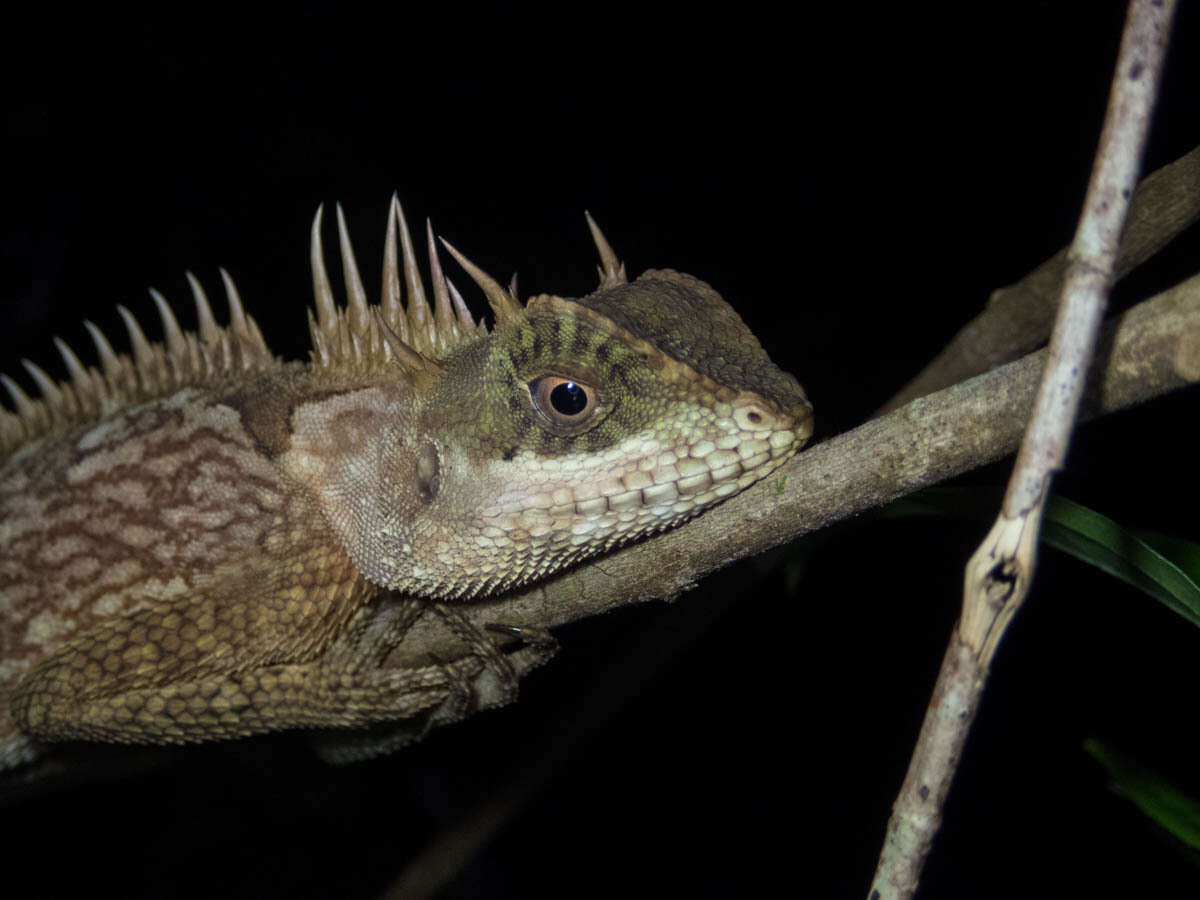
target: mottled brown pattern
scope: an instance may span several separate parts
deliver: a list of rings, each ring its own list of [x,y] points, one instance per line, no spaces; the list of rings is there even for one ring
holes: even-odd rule
[[[347,625],[375,591],[358,573],[305,493],[290,487],[244,429],[238,411],[193,389],[140,407],[96,428],[80,430],[48,448],[10,461],[0,480],[0,535],[7,546],[0,584],[4,671],[0,762],[17,763],[34,751],[30,738],[171,742],[216,738],[300,725],[353,725],[414,713],[443,701],[456,689],[442,666],[388,673],[370,665]]]
[[[115,622],[130,624],[154,611],[179,607],[189,615],[204,610],[216,616],[231,587],[212,592],[222,569],[243,567],[247,560],[285,559],[298,545],[319,540],[320,519],[309,509],[298,510],[278,471],[257,452],[231,407],[209,404],[203,392],[193,389],[131,409],[121,416],[15,456],[0,474],[0,615],[0,743],[13,734],[8,701],[18,680],[73,639],[76,644],[92,642]],[[263,640],[265,621],[246,622],[243,606],[254,589],[248,586],[241,603],[221,608],[241,640]],[[185,664],[187,656],[175,633],[155,658],[161,673]],[[111,655],[80,672],[112,678],[118,674]],[[225,650],[199,643],[194,649],[218,658]],[[355,580],[343,557],[340,579]]]
[[[219,590],[199,586],[185,601],[157,601],[130,615],[112,619],[71,642],[29,676],[15,693],[12,707],[21,729],[33,735],[125,741],[173,741],[251,733],[265,728],[268,721],[280,727],[302,724],[323,716],[318,697],[330,697],[343,685],[348,689],[339,704],[348,724],[355,719],[354,691],[365,701],[375,696],[366,684],[347,678],[350,669],[335,670],[313,662],[371,591],[336,546],[297,547],[293,539],[308,537],[299,531],[283,537],[263,564],[244,562],[237,573],[217,571]],[[240,663],[228,672],[230,659]]]

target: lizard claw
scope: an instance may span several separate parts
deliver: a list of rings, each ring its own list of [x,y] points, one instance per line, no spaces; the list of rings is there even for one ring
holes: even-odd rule
[[[484,626],[486,630],[511,637],[520,640],[529,646],[543,650],[556,651],[559,643],[547,629],[535,626],[525,626],[507,623],[489,623]]]

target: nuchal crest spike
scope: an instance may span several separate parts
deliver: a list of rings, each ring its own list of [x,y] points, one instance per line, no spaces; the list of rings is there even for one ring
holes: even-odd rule
[[[598,252],[601,262],[598,268],[600,279],[599,287],[603,289],[613,287],[617,285],[627,283],[626,271],[623,263],[618,258],[598,225],[589,212],[585,210],[584,215]]]
[[[443,245],[483,292],[495,316],[497,326],[518,320],[523,314],[524,308],[514,294],[507,291],[494,279],[467,258],[444,238],[440,238]]]

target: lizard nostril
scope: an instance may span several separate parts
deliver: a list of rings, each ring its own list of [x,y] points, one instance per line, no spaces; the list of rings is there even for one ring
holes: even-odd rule
[[[734,402],[733,419],[737,426],[743,430],[756,431],[766,428],[774,428],[777,423],[777,416],[756,397],[746,397],[741,400]]]

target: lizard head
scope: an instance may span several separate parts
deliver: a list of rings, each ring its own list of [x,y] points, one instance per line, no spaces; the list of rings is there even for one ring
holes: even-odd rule
[[[473,596],[520,585],[630,540],[672,527],[760,480],[789,458],[812,435],[812,409],[796,379],[777,368],[733,309],[707,283],[669,270],[652,270],[627,283],[622,268],[589,218],[602,258],[600,289],[578,301],[543,294],[523,303],[450,248],[487,295],[496,319],[491,332],[458,318],[458,337],[438,352],[436,338],[403,336],[376,317],[399,387],[370,387],[369,415],[348,395],[338,401],[360,421],[340,442],[344,465],[323,468],[318,489],[324,511],[363,574],[382,587],[440,597]],[[328,438],[331,419],[323,413],[300,429],[312,444]],[[433,261],[435,281],[443,277]]]

